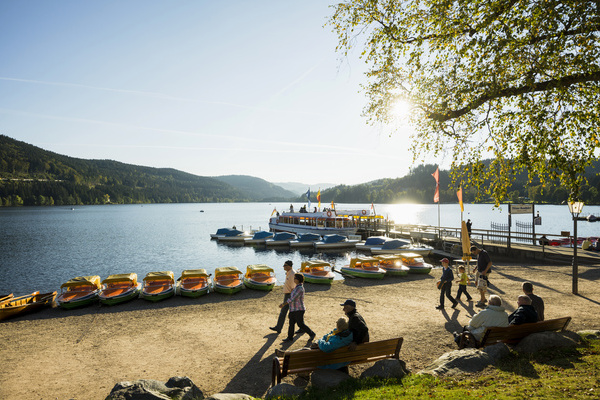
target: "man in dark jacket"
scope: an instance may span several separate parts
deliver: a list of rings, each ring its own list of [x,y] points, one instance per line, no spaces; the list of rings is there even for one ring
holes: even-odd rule
[[[538,321],[544,321],[544,302],[542,298],[534,294],[533,293],[533,287],[532,283],[528,282],[524,282],[522,285],[523,292],[530,298],[532,302],[531,304],[535,309],[538,315]]]
[[[519,307],[508,317],[509,325],[518,325],[528,323],[533,323],[538,321],[538,315],[535,309],[531,304],[531,300],[528,296],[524,295],[520,295],[517,302]]]
[[[349,350],[354,350],[357,345],[365,342],[369,342],[369,335],[368,328],[365,321],[361,315],[356,311],[356,304],[353,300],[349,299],[344,302],[345,303],[340,304],[343,308],[344,313],[346,314],[349,320],[349,329],[353,334],[353,342],[349,346]]]

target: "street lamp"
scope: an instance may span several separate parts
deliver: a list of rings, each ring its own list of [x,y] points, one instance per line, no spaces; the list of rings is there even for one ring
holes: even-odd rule
[[[583,209],[584,203],[582,202],[569,202],[568,205],[573,218],[574,228],[573,256],[573,260],[572,269],[573,267],[572,276],[572,293],[576,295],[578,294],[578,275],[577,252],[577,222],[579,215]]]

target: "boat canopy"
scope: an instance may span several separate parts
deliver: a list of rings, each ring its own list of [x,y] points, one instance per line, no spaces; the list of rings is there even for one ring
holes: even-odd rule
[[[331,267],[330,263],[322,260],[310,260],[306,261],[301,262],[301,267],[304,271],[305,268],[324,267]]]
[[[239,269],[233,266],[229,267],[224,267],[216,268],[215,271],[215,276],[225,275],[238,274],[238,275],[242,273]]]
[[[186,270],[182,271],[181,277],[177,279],[180,280],[184,278],[199,277],[207,277],[209,276],[206,270],[207,269],[189,269],[191,270]]]
[[[408,263],[418,263],[425,262],[423,258],[420,254],[416,253],[405,253],[401,255],[403,262]]]
[[[380,260],[374,257],[360,257],[356,258],[352,258],[350,262],[350,266],[351,268],[355,268],[358,264],[361,266],[367,266],[374,267],[379,265],[380,261]]]
[[[225,234],[226,237],[237,236],[238,236],[244,233],[245,232],[235,229],[230,229]]]
[[[137,285],[137,274],[135,273],[128,273],[126,274],[116,274],[110,275],[105,279],[102,282],[102,284],[108,283],[129,282],[133,283],[133,285]]]
[[[278,240],[291,240],[296,239],[296,235],[292,233],[286,232],[279,232],[274,235],[273,240],[277,241]]]
[[[302,242],[306,242],[315,241],[321,240],[321,236],[319,234],[311,233],[306,233],[304,234],[300,234],[298,240],[298,241]]]
[[[323,238],[324,243],[336,243],[341,242],[347,239],[347,237],[342,235],[336,234],[332,234],[328,235],[325,235]]]
[[[246,276],[247,276],[252,273],[260,272],[267,273],[273,273],[274,271],[272,268],[266,265],[262,264],[256,264],[254,265],[248,265],[247,268]]]
[[[390,240],[389,238],[381,236],[372,236],[374,237],[370,237],[365,240],[365,245],[369,245],[376,246],[384,244],[385,242]]]
[[[156,272],[149,272],[144,279],[144,281],[163,280],[167,279],[172,281],[173,283],[174,281],[174,275],[172,271],[158,271]]]
[[[61,288],[66,288],[80,286],[85,286],[89,285],[94,286],[97,288],[101,288],[101,283],[100,276],[95,275],[93,276],[84,276],[76,277],[72,279],[61,285]]]
[[[228,232],[232,230],[231,228],[219,228],[216,232],[217,235],[224,235]]]
[[[382,246],[382,249],[397,249],[407,245],[410,245],[410,242],[406,240],[398,239],[387,240]]]
[[[258,231],[253,235],[253,239],[264,239],[269,238],[274,236],[274,234],[273,232],[263,231]]]

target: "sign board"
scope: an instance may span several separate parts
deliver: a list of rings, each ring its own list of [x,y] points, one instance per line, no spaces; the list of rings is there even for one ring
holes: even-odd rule
[[[571,236],[570,235],[570,231],[561,231],[560,234],[560,236],[567,237]]]
[[[533,204],[510,204],[509,207],[509,213],[514,214],[533,214]]]

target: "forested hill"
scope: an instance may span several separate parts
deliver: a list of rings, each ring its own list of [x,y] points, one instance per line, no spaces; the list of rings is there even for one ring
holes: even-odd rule
[[[247,192],[231,185],[220,179],[193,175],[173,169],[136,166],[108,160],[87,160],[69,157],[41,149],[35,146],[0,135],[0,204],[4,206],[21,205],[62,205],[118,203],[122,204],[139,203],[204,202],[231,202],[285,200],[293,196],[281,188],[274,188],[268,193]],[[264,187],[270,186],[268,182],[254,178],[253,182],[262,181]]]
[[[296,194],[281,187],[257,177],[242,175],[230,175],[226,176],[218,176],[213,178],[226,183],[242,191],[253,198],[258,200],[281,201],[287,201],[297,196]]]

